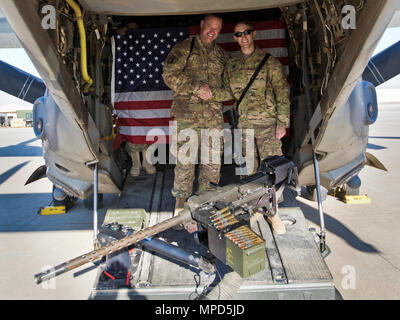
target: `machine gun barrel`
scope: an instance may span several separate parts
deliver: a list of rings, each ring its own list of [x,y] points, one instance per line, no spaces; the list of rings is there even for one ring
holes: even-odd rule
[[[154,235],[180,224],[184,224],[192,220],[190,211],[184,210],[178,215],[172,218],[166,220],[156,225],[146,228],[135,233],[120,240],[112,242],[112,243],[99,249],[95,250],[63,263],[55,267],[34,275],[34,277],[36,284],[40,284],[41,282],[46,281],[66,272],[70,271],[84,264],[98,259],[117,251],[130,246],[146,238]]]
[[[74,269],[86,263],[91,262],[138,243],[147,238],[180,224],[185,224],[194,221],[202,226],[202,236],[198,238],[203,245],[209,248],[210,253],[225,264],[227,260],[225,247],[232,244],[233,248],[241,248],[239,253],[255,245],[261,245],[264,241],[249,229],[248,225],[252,214],[261,210],[263,214],[272,215],[276,213],[276,200],[286,185],[297,187],[298,183],[297,169],[293,163],[281,156],[264,159],[261,166],[261,171],[254,175],[244,179],[239,183],[225,186],[215,191],[193,196],[185,204],[185,209],[178,215],[155,225],[126,236],[103,247],[63,263],[55,267],[35,275],[34,278],[37,284],[55,277],[61,274]],[[181,256],[179,250],[174,250],[173,258],[195,266],[207,271],[212,271],[212,266],[202,261],[193,261],[185,255]],[[235,270],[242,270],[243,263],[237,264],[231,261],[231,267]],[[171,250],[163,248],[159,253],[169,254]],[[232,243],[227,242],[223,239],[229,239]],[[257,249],[252,254],[258,253]],[[265,247],[262,251],[265,255]],[[251,274],[246,272],[246,276]]]

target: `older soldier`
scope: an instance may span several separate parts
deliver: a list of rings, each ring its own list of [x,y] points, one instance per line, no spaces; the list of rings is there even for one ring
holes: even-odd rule
[[[163,75],[164,82],[174,91],[174,99],[171,110],[171,115],[177,123],[177,134],[188,128],[195,130],[197,134],[196,154],[190,155],[197,160],[197,155],[200,143],[204,144],[201,138],[201,129],[223,129],[223,121],[222,104],[214,101],[204,101],[199,98],[199,92],[201,87],[206,84],[212,87],[222,87],[221,77],[228,55],[214,42],[222,29],[222,19],[214,15],[207,15],[200,23],[200,32],[197,36],[189,38],[175,45],[164,62]],[[182,141],[178,139],[177,146],[178,153],[172,194],[176,199],[174,216],[183,209],[184,202],[192,195],[195,175],[195,162],[185,163],[179,157],[179,149],[189,141]],[[199,164],[199,192],[210,190],[210,182],[219,184],[221,163]],[[210,154],[221,151],[222,147],[215,146],[209,149]],[[210,98],[206,93],[202,98]]]
[[[239,115],[239,129],[253,129],[256,146],[254,157],[254,169],[258,168],[257,149],[261,160],[275,155],[282,155],[281,144],[281,138],[285,135],[286,129],[289,125],[290,113],[289,90],[286,78],[279,61],[274,57],[270,56],[244,97],[237,111]],[[211,88],[213,101],[224,101],[234,98],[238,100],[258,66],[266,54],[263,50],[256,47],[254,43],[256,32],[250,22],[238,22],[234,29],[234,37],[242,51],[228,60],[223,75],[224,88]],[[285,227],[277,214],[269,219],[275,232],[279,234],[285,233]],[[203,85],[199,95],[206,95],[209,89]]]

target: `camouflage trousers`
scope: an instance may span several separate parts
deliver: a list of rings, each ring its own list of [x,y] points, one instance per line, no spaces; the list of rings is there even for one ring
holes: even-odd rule
[[[221,162],[223,146],[223,135],[221,136],[223,125],[217,125],[213,128],[206,127],[203,123],[196,123],[192,121],[181,121],[177,120],[177,138],[176,162],[174,184],[172,191],[172,195],[177,198],[187,198],[191,196],[193,192],[193,186],[195,178],[195,166],[199,163],[198,190],[199,193],[211,190],[213,190],[208,183],[218,184],[220,179]]]
[[[261,161],[267,157],[276,155],[279,156],[283,155],[282,150],[282,145],[281,140],[276,140],[276,125],[272,125],[264,127],[258,126],[254,126],[250,124],[246,123],[239,123],[239,128],[243,130],[242,146],[243,154],[246,158],[246,162],[249,157],[246,157],[246,129],[253,129],[255,146],[254,151],[254,157],[253,155],[254,163],[253,170],[247,174],[250,175],[256,172],[258,168],[259,164],[259,159]]]

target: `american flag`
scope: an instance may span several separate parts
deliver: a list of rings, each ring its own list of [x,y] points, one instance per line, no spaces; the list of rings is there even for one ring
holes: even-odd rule
[[[201,26],[193,27],[177,27],[129,30],[125,35],[116,35],[113,39],[113,49],[114,61],[113,65],[112,98],[115,112],[117,116],[120,136],[119,141],[125,140],[135,144],[150,144],[154,142],[164,143],[169,141],[169,133],[170,110],[173,99],[173,93],[164,83],[162,79],[163,62],[174,45],[190,36],[198,34]],[[273,21],[254,22],[256,32],[255,44],[277,58],[281,63],[288,75],[288,54],[284,23],[278,19]],[[228,52],[240,51],[240,48],[233,38],[233,32],[234,24],[225,24],[216,42]],[[224,104],[224,112],[233,105],[233,101]],[[157,132],[154,137],[150,131]]]

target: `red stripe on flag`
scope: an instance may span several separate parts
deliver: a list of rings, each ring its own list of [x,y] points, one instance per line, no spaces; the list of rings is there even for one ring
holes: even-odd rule
[[[114,140],[114,150],[115,152],[126,139],[122,135],[118,133],[115,139]]]
[[[190,36],[195,35],[197,35],[200,31],[200,27],[199,25],[197,26],[190,26],[189,29],[189,34]]]
[[[158,109],[170,109],[172,104],[172,100],[155,100],[153,101],[121,101],[115,102],[114,107],[115,109],[122,110],[137,110]]]
[[[252,23],[255,29],[255,30],[270,29],[285,29],[286,27],[285,23],[283,21],[279,20],[272,20],[268,21],[260,21],[254,22]]]
[[[140,126],[144,127],[163,126],[169,126],[169,122],[174,120],[171,118],[151,118],[147,119],[127,118],[120,118],[119,117],[118,122],[120,126]]]
[[[282,65],[289,65],[289,58],[287,57],[277,57],[277,58]]]
[[[256,40],[254,41],[255,45],[261,48],[286,48],[287,46],[286,39],[284,38],[279,38],[275,39],[270,39]]]
[[[124,141],[126,141],[130,142],[134,144],[151,144],[155,143],[162,144],[170,144],[171,142],[171,137],[169,136],[147,136],[149,137],[143,136],[125,135],[121,135]]]

